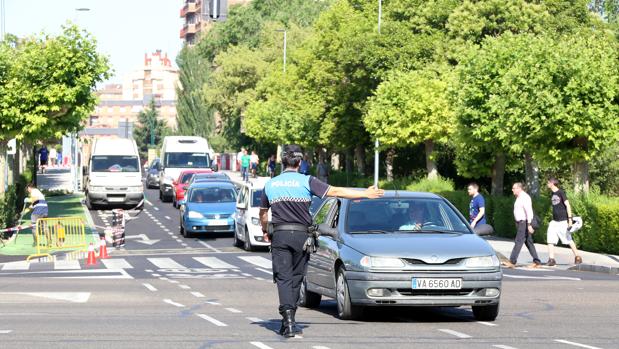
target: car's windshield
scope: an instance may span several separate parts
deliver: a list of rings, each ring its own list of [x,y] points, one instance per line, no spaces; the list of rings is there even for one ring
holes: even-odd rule
[[[137,156],[127,156],[109,155],[104,156],[92,156],[92,172],[139,172],[139,165]]]
[[[253,191],[252,204],[251,206],[254,207],[260,207],[261,203],[261,198],[263,191],[262,189],[258,189],[260,190],[255,190]]]
[[[193,173],[184,173],[181,178],[181,183],[183,184],[188,183],[188,182],[192,177],[195,174]]]
[[[374,200],[353,200],[348,208],[347,223],[347,231],[353,233],[375,232],[380,231],[384,233],[408,233],[443,232],[470,233],[464,221],[449,204],[440,199],[402,198],[387,198]]]
[[[165,167],[178,168],[208,168],[210,165],[210,161],[208,153],[204,153],[196,152],[198,153],[184,152],[172,152],[165,154],[165,160],[164,158]]]
[[[192,189],[191,195],[189,201],[195,203],[217,203],[236,202],[236,193],[233,188],[229,187],[226,188],[212,187],[210,188],[196,188]]]
[[[324,200],[324,199],[321,198],[317,196],[313,196],[312,199],[309,211],[313,215],[318,209],[321,205]]]

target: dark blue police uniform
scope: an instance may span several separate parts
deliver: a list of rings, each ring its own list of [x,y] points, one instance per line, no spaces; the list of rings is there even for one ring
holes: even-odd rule
[[[312,218],[309,211],[312,195],[324,198],[329,190],[329,185],[312,176],[303,175],[293,170],[286,170],[281,174],[271,179],[266,183],[261,199],[261,209],[271,209],[273,230],[271,245],[274,280],[277,284],[280,304],[279,309],[281,314],[288,310],[296,310],[300,288],[306,269],[309,258],[309,253],[305,252],[303,247],[307,237],[307,229],[312,223]],[[306,227],[305,232],[298,229],[284,229],[291,225],[297,225],[301,227]]]

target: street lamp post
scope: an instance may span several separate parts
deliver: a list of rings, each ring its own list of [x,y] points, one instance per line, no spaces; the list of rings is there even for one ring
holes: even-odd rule
[[[283,72],[286,73],[287,53],[287,30],[285,29],[278,29],[275,31],[279,32],[283,32],[284,36],[283,41]]]
[[[379,142],[377,138],[375,141],[375,151],[374,172],[374,186],[378,188],[379,170]],[[378,33],[380,36],[381,28],[382,6],[382,0],[378,0]]]

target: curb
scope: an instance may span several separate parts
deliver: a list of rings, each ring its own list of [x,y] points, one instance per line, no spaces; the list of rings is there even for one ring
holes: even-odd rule
[[[568,268],[568,270],[577,271],[581,271],[601,273],[612,274],[619,274],[619,267],[613,267],[601,265],[587,264],[581,264],[579,265],[573,266]]]

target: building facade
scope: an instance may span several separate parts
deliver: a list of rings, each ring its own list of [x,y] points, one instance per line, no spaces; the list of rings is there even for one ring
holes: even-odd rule
[[[188,45],[192,45],[196,43],[201,33],[207,32],[213,23],[202,16],[205,11],[207,5],[215,1],[221,2],[226,1],[228,7],[234,5],[241,5],[247,3],[252,0],[184,0],[184,5],[180,11],[180,16],[184,21],[183,26],[180,31],[180,38]]]
[[[176,89],[179,85],[178,78],[178,70],[172,66],[172,61],[159,50],[151,54],[145,54],[143,66],[125,77],[122,84],[110,84],[98,91],[99,102],[89,120],[88,127],[93,128],[116,128],[129,124],[137,122],[139,113],[149,105],[151,100],[154,100],[160,116],[170,128],[175,128],[177,124],[176,101]]]

